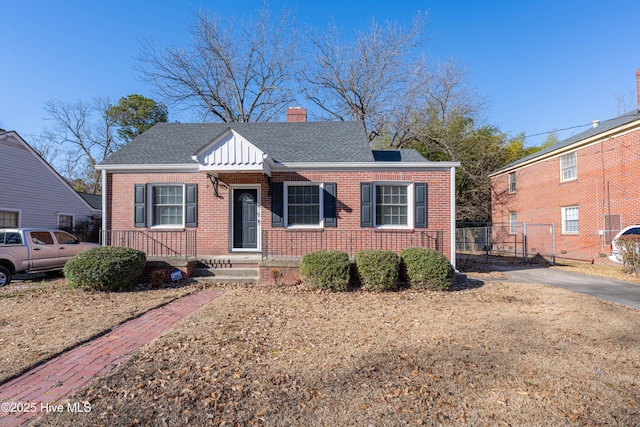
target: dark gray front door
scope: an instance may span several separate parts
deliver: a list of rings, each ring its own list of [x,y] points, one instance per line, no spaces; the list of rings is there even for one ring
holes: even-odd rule
[[[258,227],[257,216],[257,189],[235,189],[234,194],[233,225],[233,248],[252,248],[257,249],[257,231]]]

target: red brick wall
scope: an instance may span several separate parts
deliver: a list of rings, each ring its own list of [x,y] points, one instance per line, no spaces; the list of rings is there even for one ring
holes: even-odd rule
[[[621,227],[640,223],[640,211],[638,207],[640,175],[640,128],[600,141],[577,150],[577,179],[560,183],[560,163],[559,155],[516,170],[516,194],[508,194],[508,172],[492,178],[492,206],[493,222],[509,222],[509,212],[517,212],[517,221],[531,223],[555,223],[556,253],[558,257],[606,263],[609,252],[609,246],[598,232],[604,229],[604,214],[620,215]],[[562,234],[561,207],[579,206],[579,234]]]
[[[259,271],[259,284],[284,285],[292,285],[300,283],[301,279],[299,271],[299,266],[260,266]]]
[[[261,230],[271,230],[270,196],[263,174],[252,173],[240,174],[220,174],[219,198],[215,197],[213,185],[204,173],[109,173],[107,187],[109,192],[108,217],[107,228],[111,230],[133,230],[133,208],[134,184],[159,183],[198,183],[198,222],[197,253],[204,255],[216,255],[229,253],[229,242],[230,190],[234,185],[249,184],[259,184],[261,188]],[[448,258],[450,254],[450,223],[451,219],[450,192],[450,170],[445,169],[437,171],[405,172],[323,172],[273,173],[272,182],[296,181],[337,182],[337,212],[338,230],[367,230],[360,227],[360,182],[383,181],[428,182],[428,227],[427,231],[442,231],[443,242],[442,251]]]

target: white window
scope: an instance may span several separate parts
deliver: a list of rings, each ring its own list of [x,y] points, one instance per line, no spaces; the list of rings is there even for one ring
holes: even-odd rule
[[[16,211],[0,210],[0,228],[15,228],[19,227],[19,212]]]
[[[305,182],[304,184],[292,183],[285,185],[285,192],[284,196],[285,202],[285,210],[286,226],[318,227],[322,225],[322,185],[317,183],[309,183]]]
[[[577,234],[579,230],[579,210],[578,206],[571,206],[567,207],[562,207],[562,234]]]
[[[183,226],[184,208],[184,185],[152,185],[151,210],[151,226]]]
[[[510,172],[508,176],[509,192],[510,194],[516,192],[516,172]]]
[[[560,157],[560,166],[561,180],[562,182],[577,179],[577,159],[576,152],[574,152]]]
[[[517,234],[518,227],[517,220],[517,213],[515,212],[510,212],[509,216],[510,220],[510,234]]]
[[[407,227],[411,225],[411,205],[410,201],[411,193],[409,184],[400,184],[395,183],[391,184],[376,184],[374,187],[375,199],[375,227]]]
[[[74,215],[70,214],[64,214],[58,213],[58,228],[62,230],[69,232],[67,233],[71,233],[73,232],[74,220]]]

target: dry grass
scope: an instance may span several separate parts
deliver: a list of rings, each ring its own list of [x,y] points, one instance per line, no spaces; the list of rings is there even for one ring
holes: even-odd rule
[[[139,288],[145,292],[86,292],[69,287],[64,277],[46,280],[41,278],[33,280],[15,280],[8,286],[0,288],[0,383],[92,337],[105,332],[127,320],[193,291],[193,287],[169,288],[149,290],[145,285]]]
[[[294,288],[238,288],[219,298],[156,341],[140,349],[134,357],[72,398],[92,402],[92,412],[83,414],[49,414],[37,424],[58,426],[77,425],[201,425],[336,426],[340,425],[379,426],[418,425],[637,425],[640,418],[640,312],[560,289],[538,285],[489,283],[474,289],[445,293],[408,291],[379,294],[363,292],[331,293]]]

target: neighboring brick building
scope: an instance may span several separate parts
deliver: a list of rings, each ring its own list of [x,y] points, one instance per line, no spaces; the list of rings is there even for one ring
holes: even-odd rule
[[[306,111],[300,108],[288,109],[288,123],[220,123],[196,124],[160,123],[136,138],[98,166],[103,176],[103,223],[111,243],[136,246],[135,239],[152,239],[159,249],[182,255],[187,252],[200,258],[216,257],[237,253],[261,253],[265,257],[298,257],[307,252],[323,248],[346,250],[352,255],[356,249],[383,248],[399,250],[406,246],[424,246],[439,249],[455,264],[452,230],[455,226],[454,182],[456,162],[429,162],[413,150],[371,150],[362,124],[354,122],[306,122]],[[183,247],[193,243],[193,249]]]
[[[640,224],[640,212],[638,206],[640,192],[640,70],[637,70],[639,109],[604,122],[594,121],[592,128],[509,165],[491,174],[492,190],[492,215],[494,223],[510,223],[555,224],[555,251],[558,258],[576,259],[606,264],[610,249],[610,241],[620,229],[632,224]]]

